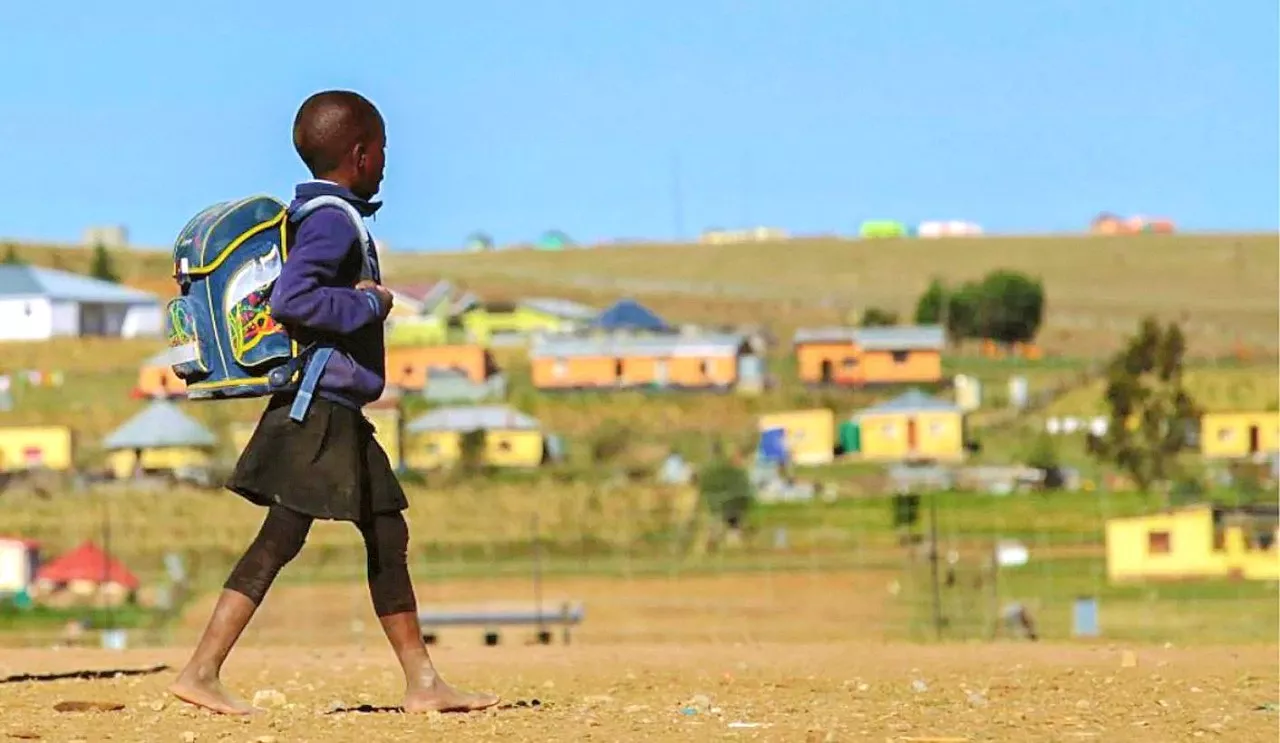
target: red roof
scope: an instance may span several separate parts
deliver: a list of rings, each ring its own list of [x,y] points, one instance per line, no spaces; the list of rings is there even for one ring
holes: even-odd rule
[[[109,557],[99,548],[91,542],[85,542],[77,548],[58,557],[42,566],[37,572],[36,580],[45,580],[56,583],[64,583],[75,580],[98,582],[106,581],[118,583],[132,590],[139,588],[140,582],[119,560]]]

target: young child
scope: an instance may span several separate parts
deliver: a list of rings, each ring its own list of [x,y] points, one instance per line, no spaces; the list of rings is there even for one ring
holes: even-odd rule
[[[342,209],[323,206],[298,223],[291,250],[271,295],[272,315],[303,345],[322,338],[338,346],[325,367],[309,411],[301,424],[289,419],[292,394],[271,398],[226,487],[268,510],[259,533],[230,574],[195,652],[169,691],[182,700],[225,714],[248,714],[255,709],[226,691],[220,681],[221,666],[282,567],[300,552],[313,519],[346,520],[358,526],[366,550],[368,583],[375,611],[404,672],[406,687],[403,705],[407,712],[480,710],[497,704],[497,696],[454,690],[436,673],[421,636],[415,597],[407,567],[408,528],[402,513],[408,502],[361,409],[381,395],[385,384],[383,327],[393,296],[381,284],[375,255],[363,256],[356,227]],[[368,100],[352,92],[328,91],[312,95],[299,109],[292,129],[295,148],[315,179],[298,185],[291,211],[315,196],[336,194],[368,218],[382,205],[371,201],[383,180],[385,132],[382,116]],[[372,267],[373,279],[360,279],[366,261]]]

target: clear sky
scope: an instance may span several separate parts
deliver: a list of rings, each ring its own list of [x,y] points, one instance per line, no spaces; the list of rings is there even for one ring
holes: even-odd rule
[[[366,3],[137,0],[0,2],[0,236],[74,241],[89,223],[124,223],[136,243],[168,245],[189,216],[209,203],[262,190],[285,197],[305,174],[290,145],[290,124],[297,106],[310,92],[329,87],[357,88],[381,107],[389,125],[388,174],[374,232],[397,249],[456,247],[476,228],[510,244],[558,227],[579,241],[691,236],[704,228],[766,224],[800,233],[853,231],[863,218],[968,219],[996,232],[1079,230],[1100,210],[1170,216],[1186,229],[1275,229],[1280,226],[1280,54],[1275,0],[387,0]]]

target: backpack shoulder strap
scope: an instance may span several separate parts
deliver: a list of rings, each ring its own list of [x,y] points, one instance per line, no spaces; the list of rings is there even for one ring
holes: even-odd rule
[[[322,195],[310,199],[304,203],[290,215],[290,221],[296,225],[318,209],[329,207],[338,208],[346,214],[357,231],[361,250],[362,264],[361,278],[377,280],[378,272],[372,263],[373,241],[361,215],[350,203],[340,197],[333,195]]]

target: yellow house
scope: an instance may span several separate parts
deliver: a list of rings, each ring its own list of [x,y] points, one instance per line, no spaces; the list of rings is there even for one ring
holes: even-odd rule
[[[74,437],[70,428],[63,426],[16,426],[0,428],[0,473],[32,469],[68,470],[72,467],[74,454]]]
[[[539,466],[544,460],[544,438],[537,420],[506,406],[459,406],[437,408],[412,421],[406,426],[404,454],[408,469],[429,470],[453,465],[462,458],[464,435],[483,431],[483,450],[480,461],[489,466],[518,468]]]
[[[1262,412],[1205,413],[1201,418],[1200,445],[1202,455],[1207,458],[1245,458],[1261,453],[1270,453],[1280,450],[1280,412]]]
[[[1156,579],[1221,578],[1242,578],[1250,580],[1280,580],[1280,557],[1276,546],[1279,509],[1274,505],[1233,508],[1229,509],[1203,504],[1144,516],[1110,519],[1106,526],[1107,577],[1114,582]]]
[[[180,411],[175,404],[164,400],[156,400],[105,438],[102,446],[107,452],[107,466],[116,478],[127,478],[142,472],[173,472],[185,468],[210,466],[217,438],[201,424]]]
[[[814,409],[780,412],[761,415],[759,419],[759,431],[762,435],[769,430],[783,430],[783,440],[790,462],[799,465],[817,465],[830,463],[834,460],[835,440],[835,415],[830,409]]]
[[[914,389],[890,401],[862,410],[852,417],[857,432],[852,438],[857,441],[857,452],[848,452],[870,461],[960,461],[964,453],[963,443],[964,437],[963,414],[959,407],[948,401],[931,397],[918,390]]]
[[[582,328],[599,313],[596,309],[567,300],[548,298],[532,298],[516,302],[492,302],[475,305],[461,315],[460,321],[468,336],[476,343],[487,344],[496,336],[522,336],[570,332]]]

